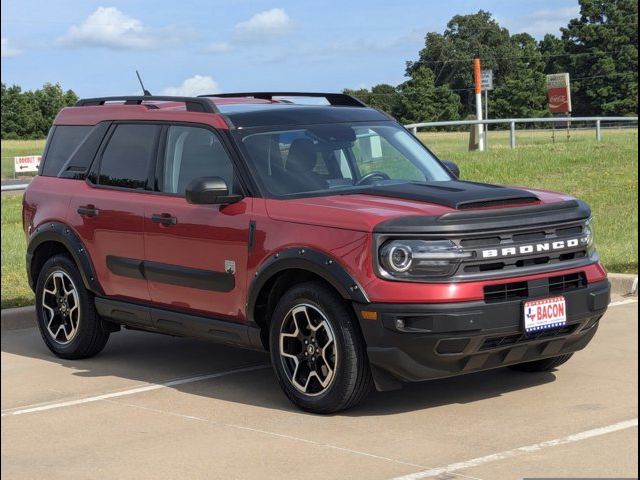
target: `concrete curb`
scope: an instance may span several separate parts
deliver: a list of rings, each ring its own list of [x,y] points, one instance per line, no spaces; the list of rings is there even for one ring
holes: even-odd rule
[[[7,309],[2,309],[1,314],[0,331],[5,331],[36,327],[36,315],[34,306],[27,306],[25,307]]]
[[[638,275],[628,274],[609,273],[608,276],[612,286],[612,293],[625,296],[638,296]]]
[[[1,310],[1,331],[5,331],[36,327],[36,321],[35,306],[28,306],[15,308]],[[609,273],[608,277],[612,286],[612,294],[623,296],[637,296],[638,284],[638,275]]]

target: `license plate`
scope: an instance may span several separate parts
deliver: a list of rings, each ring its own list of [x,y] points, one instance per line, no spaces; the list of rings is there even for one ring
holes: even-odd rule
[[[524,303],[524,326],[527,333],[556,328],[560,328],[566,325],[566,303],[564,297],[560,296],[550,298],[528,301]]]

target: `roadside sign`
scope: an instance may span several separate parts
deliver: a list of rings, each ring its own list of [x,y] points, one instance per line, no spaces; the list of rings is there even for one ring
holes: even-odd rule
[[[547,94],[549,109],[551,113],[568,113],[572,111],[570,88],[570,81],[568,73],[560,73],[547,75]]]
[[[14,169],[15,173],[32,172],[37,172],[41,159],[41,155],[34,155],[32,156],[18,156],[14,157]]]
[[[482,70],[481,73],[481,87],[482,91],[493,90],[493,74],[492,70]]]

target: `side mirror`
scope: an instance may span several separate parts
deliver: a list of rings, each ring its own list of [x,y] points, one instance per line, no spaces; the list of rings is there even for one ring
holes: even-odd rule
[[[460,176],[460,170],[458,166],[455,162],[448,160],[441,160],[441,161],[445,166],[454,176],[457,180]]]
[[[225,181],[219,177],[201,177],[193,180],[186,186],[186,201],[191,204],[214,204],[223,205],[235,203],[244,198],[240,195],[230,195],[228,187]]]

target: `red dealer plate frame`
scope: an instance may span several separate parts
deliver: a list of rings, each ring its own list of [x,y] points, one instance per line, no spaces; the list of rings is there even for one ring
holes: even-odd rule
[[[566,326],[567,319],[566,312],[566,299],[562,296],[553,297],[534,300],[524,302],[523,307],[524,328],[526,333],[532,333]]]

